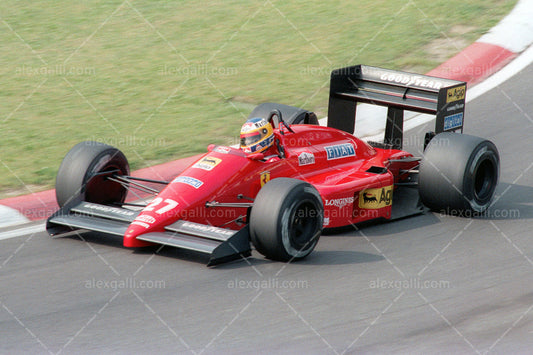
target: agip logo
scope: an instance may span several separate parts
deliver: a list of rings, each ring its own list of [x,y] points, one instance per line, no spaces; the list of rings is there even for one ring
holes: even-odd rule
[[[393,185],[380,188],[374,188],[362,190],[359,194],[359,208],[366,209],[377,209],[389,206],[392,204]]]
[[[454,88],[451,88],[447,90],[446,99],[446,103],[462,100],[465,98],[466,89],[466,85],[462,85]]]

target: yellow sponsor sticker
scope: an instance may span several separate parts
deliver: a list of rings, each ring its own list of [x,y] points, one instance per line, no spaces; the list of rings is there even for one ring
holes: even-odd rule
[[[265,171],[260,174],[260,179],[261,187],[263,187],[266,183],[270,181],[270,173],[269,171]]]
[[[380,188],[373,188],[362,190],[359,194],[359,208],[368,209],[377,209],[389,206],[392,204],[393,185]]]
[[[447,90],[446,98],[446,102],[448,103],[456,101],[463,100],[465,97],[466,87],[467,86],[464,85],[453,88]]]
[[[205,157],[200,160],[193,165],[194,168],[197,168],[209,171],[211,170],[219,164],[219,163],[223,160],[218,158],[208,156],[210,157]]]

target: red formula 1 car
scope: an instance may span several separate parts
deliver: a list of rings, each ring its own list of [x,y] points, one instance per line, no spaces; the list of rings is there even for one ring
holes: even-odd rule
[[[462,134],[466,84],[461,82],[359,65],[333,71],[331,75],[328,120],[329,127],[319,126],[315,113],[280,104],[262,104],[251,113],[250,118],[259,118],[247,128],[253,131],[255,122],[265,120],[273,127],[269,153],[224,146],[208,146],[208,152],[169,182],[141,179],[130,176],[126,157],[117,149],[101,143],[82,142],[70,150],[60,166],[56,183],[57,200],[61,208],[47,220],[47,230],[52,236],[80,229],[122,236],[124,246],[133,248],[161,244],[209,254],[209,266],[251,254],[251,244],[267,258],[283,261],[305,258],[315,247],[323,229],[347,226],[371,219],[395,219],[424,212],[424,206],[437,210],[469,210],[481,212],[488,208],[498,180],[499,156],[494,144],[484,139]],[[389,107],[383,143],[367,143],[353,136],[358,101]],[[424,157],[415,157],[402,149],[404,110],[436,114],[435,132],[426,133]],[[153,193],[155,197],[145,204],[125,202],[127,193],[135,189]],[[160,191],[152,189],[155,183],[165,187]]]

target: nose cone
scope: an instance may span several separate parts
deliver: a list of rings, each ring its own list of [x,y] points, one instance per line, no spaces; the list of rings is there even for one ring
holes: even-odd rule
[[[155,230],[156,219],[145,212],[141,212],[136,218],[129,226],[124,236],[123,243],[124,247],[141,247],[148,246],[153,244],[144,241],[136,240],[137,236],[153,231]]]
[[[165,227],[166,226],[173,223],[179,219],[181,214],[180,213],[183,206],[172,198],[165,198],[165,194],[163,192],[144,208],[141,212],[133,221],[128,228],[124,236],[124,246],[129,247],[137,247],[151,245],[151,244],[136,239],[139,235],[152,232],[163,232]]]
[[[217,195],[231,188],[238,181],[242,180],[241,176],[245,170],[243,168],[251,162],[240,150],[227,147],[225,149],[212,150],[189,167],[167,185],[152,202],[148,204],[129,226],[125,234],[123,243],[125,247],[139,247],[153,245],[136,239],[142,234],[156,232],[165,232],[164,228],[180,219],[206,224],[210,224],[210,216],[205,206],[205,202],[214,200]]]

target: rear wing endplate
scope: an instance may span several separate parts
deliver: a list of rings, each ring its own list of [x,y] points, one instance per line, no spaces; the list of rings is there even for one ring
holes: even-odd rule
[[[396,149],[402,149],[403,143],[403,132],[404,110],[436,115],[435,133],[462,130],[463,126],[466,86],[464,82],[362,65],[358,65],[334,70],[331,74],[328,113],[328,126],[354,134],[357,103],[366,103],[384,106],[388,107],[384,144]]]

